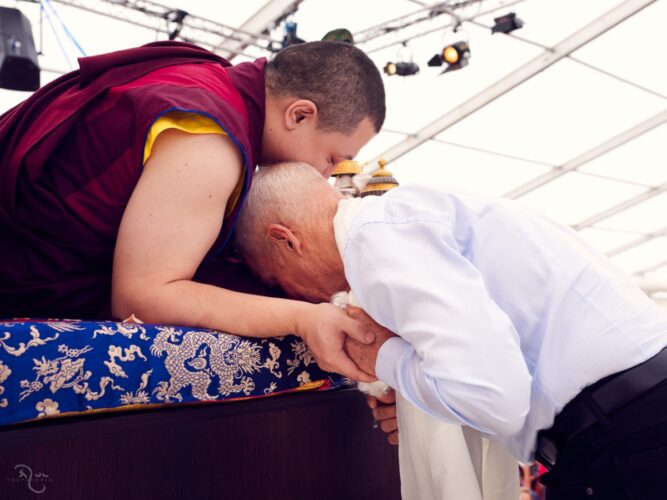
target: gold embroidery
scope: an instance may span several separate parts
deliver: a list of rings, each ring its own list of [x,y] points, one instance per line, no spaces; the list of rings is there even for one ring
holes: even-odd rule
[[[237,392],[242,392],[247,395],[251,393],[255,386],[251,378],[243,374],[258,371],[264,366],[260,361],[261,346],[225,333],[202,331],[183,332],[172,327],[158,327],[158,332],[151,347],[151,353],[157,358],[166,353],[165,366],[170,376],[169,382],[161,382],[153,392],[159,400],[168,401],[174,399],[181,400],[180,390],[190,385],[193,397],[199,400],[214,400],[218,395],[210,395],[208,390],[214,376],[219,376],[218,394],[227,395]]]
[[[19,402],[34,392],[40,391],[45,384],[49,384],[50,391],[54,393],[63,388],[72,388],[77,394],[84,394],[87,400],[99,399],[104,393],[107,385],[114,380],[108,377],[103,377],[100,381],[100,393],[94,392],[89,389],[87,380],[92,376],[92,372],[84,369],[85,358],[71,359],[72,357],[87,353],[93,350],[89,345],[81,349],[71,349],[64,345],[60,345],[57,350],[66,354],[53,360],[47,360],[43,355],[41,359],[33,359],[34,365],[33,370],[37,373],[34,381],[20,380],[20,386],[24,389],[19,396]],[[120,391],[124,388],[112,384],[112,388]]]
[[[2,345],[7,353],[14,356],[20,356],[26,352],[29,348],[43,345],[50,341],[57,339],[61,333],[56,333],[54,337],[41,338],[40,333],[36,326],[32,325],[30,328],[30,332],[32,339],[26,344],[22,342],[20,343],[18,348],[14,348],[7,345],[6,346],[5,341],[11,338],[10,332],[6,332],[0,340],[0,345]]]
[[[49,398],[43,399],[43,401],[36,403],[35,407],[38,412],[37,418],[42,418],[47,416],[59,414],[60,412],[59,408],[59,403]]]
[[[171,402],[177,401],[180,402],[182,401],[182,396],[177,392],[170,391],[170,387],[168,381],[159,381],[156,387],[152,392],[155,396],[158,401]]]
[[[99,399],[105,395],[106,387],[111,383],[111,389],[123,391],[123,387],[114,384],[111,377],[103,376],[100,380],[100,390],[97,392],[90,390],[88,382],[78,383],[72,384],[72,388],[76,394],[83,394],[86,400],[90,401]],[[86,372],[88,379],[90,376],[90,371]]]
[[[139,387],[134,393],[128,392],[120,396],[120,400],[123,405],[138,404],[143,404],[150,403],[150,398],[148,394],[145,390],[148,384],[149,378],[153,370],[151,369],[141,375],[141,382]]]
[[[148,361],[141,351],[140,347],[136,345],[132,345],[129,347],[124,349],[118,346],[110,345],[108,349],[108,354],[110,357],[109,361],[104,361],[104,364],[108,367],[111,374],[123,378],[127,378],[127,375],[121,366],[116,363],[116,358],[121,361],[134,361],[136,358],[134,354],[136,354],[145,361]],[[123,356],[123,349],[125,353]]]
[[[6,381],[13,371],[0,360],[0,384]],[[5,398],[0,399],[0,408],[8,407],[8,400]],[[5,389],[1,384],[0,387],[0,395],[4,394]]]
[[[146,334],[146,328],[140,324],[136,323],[116,323],[116,330],[111,326],[104,324],[100,325],[101,327],[93,332],[93,340],[98,335],[107,335],[112,336],[118,333],[131,340],[134,334],[139,333],[139,338],[142,340],[149,340],[149,338]]]
[[[297,382],[298,380],[300,386],[303,386],[310,383],[311,382],[310,375],[308,372],[304,371],[297,376]]]
[[[278,360],[281,355],[281,351],[279,347],[270,341],[269,346],[269,353],[270,357],[266,359],[266,360],[263,366],[269,370],[276,378],[282,378],[282,372],[276,371],[279,367],[279,362]]]
[[[303,363],[304,368],[314,362],[314,358],[308,349],[304,341],[298,340],[290,344],[294,355],[294,359],[286,361],[288,368],[288,375],[291,375],[293,371]]]
[[[85,327],[80,326],[75,323],[68,321],[48,321],[45,325],[61,333],[85,330]]]

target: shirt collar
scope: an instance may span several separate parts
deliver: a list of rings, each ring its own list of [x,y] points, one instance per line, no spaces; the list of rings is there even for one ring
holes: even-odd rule
[[[343,254],[349,231],[352,223],[357,215],[363,208],[377,200],[380,197],[371,195],[361,198],[353,198],[341,199],[338,204],[338,208],[333,220],[334,235],[338,250],[344,263]]]

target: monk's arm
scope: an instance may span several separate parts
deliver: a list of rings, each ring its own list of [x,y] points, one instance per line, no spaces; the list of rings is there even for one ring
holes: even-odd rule
[[[365,331],[364,326],[348,317],[334,306],[244,294],[192,281],[195,272],[219,234],[228,200],[242,172],[241,153],[228,137],[215,134],[190,134],[170,129],[160,134],[125,210],[119,230],[114,256],[112,290],[112,315],[122,319],[133,313],[145,322],[161,323],[217,329],[244,336],[274,336],[294,333],[305,339],[326,368],[333,369],[358,380],[369,380],[344,353],[342,347],[327,347],[328,339],[340,338],[344,332],[362,341]]]

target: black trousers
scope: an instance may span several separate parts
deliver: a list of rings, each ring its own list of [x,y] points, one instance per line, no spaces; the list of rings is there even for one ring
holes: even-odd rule
[[[620,499],[639,500],[667,500],[667,380],[610,415],[602,417],[600,421],[582,432],[564,444],[559,450],[559,456],[554,468],[542,476],[541,481],[547,488],[547,500],[564,500],[591,499],[614,500]]]

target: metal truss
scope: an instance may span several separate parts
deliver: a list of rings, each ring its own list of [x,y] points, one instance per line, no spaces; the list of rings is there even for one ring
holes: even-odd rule
[[[406,15],[398,17],[358,32],[354,34],[355,45],[362,47],[366,53],[372,53],[394,45],[402,44],[437,31],[442,31],[470,21],[476,18],[502,9],[506,9],[525,0],[473,0],[451,1],[445,2],[440,2],[424,7]],[[441,15],[446,15],[448,20],[444,25],[440,21]],[[474,13],[470,12],[475,5],[479,8]],[[392,39],[387,41],[387,37]]]
[[[646,294],[650,296],[655,293],[663,292],[667,290],[667,280],[661,279],[650,279],[642,277],[634,277],[633,280]]]
[[[655,238],[667,235],[667,225],[659,230],[642,236],[625,244],[615,248],[609,251],[605,254],[608,258],[619,254],[634,248],[651,240]]]
[[[224,39],[216,48],[216,52],[231,60],[238,52],[245,49],[253,38],[259,39],[267,36],[271,29],[275,28],[288,16],[292,14],[297,10],[299,5],[304,0],[270,0],[243,23],[238,30],[242,33],[252,35],[245,40],[229,39]]]
[[[667,191],[667,182],[659,186],[650,188],[644,192],[639,194],[620,203],[596,214],[572,226],[572,228],[578,231],[591,226],[601,221],[639,204]]]
[[[272,50],[281,43],[264,34],[264,29],[257,33],[253,33],[188,13],[184,10],[172,8],[149,0],[53,0],[54,2],[97,14],[138,26],[166,35],[170,38],[191,42],[215,51],[224,50],[227,55],[242,55],[251,56],[243,52],[244,48],[255,47],[265,51]],[[227,48],[233,43],[236,48]],[[36,4],[37,0],[30,0]]]
[[[644,276],[650,272],[654,271],[664,266],[667,266],[667,259],[664,260],[650,266],[640,270],[635,273],[638,276]],[[667,291],[667,287],[663,290]]]
[[[638,137],[651,130],[667,122],[667,108],[659,113],[583,153],[548,172],[527,182],[505,194],[505,197],[516,199],[525,195],[567,173],[575,170],[581,166]]]
[[[551,48],[496,82],[457,107],[438,118],[401,142],[390,148],[370,163],[375,164],[378,159],[384,158],[388,163],[402,156],[495,100],[557,62],[654,2],[656,0],[629,0],[617,6]]]

